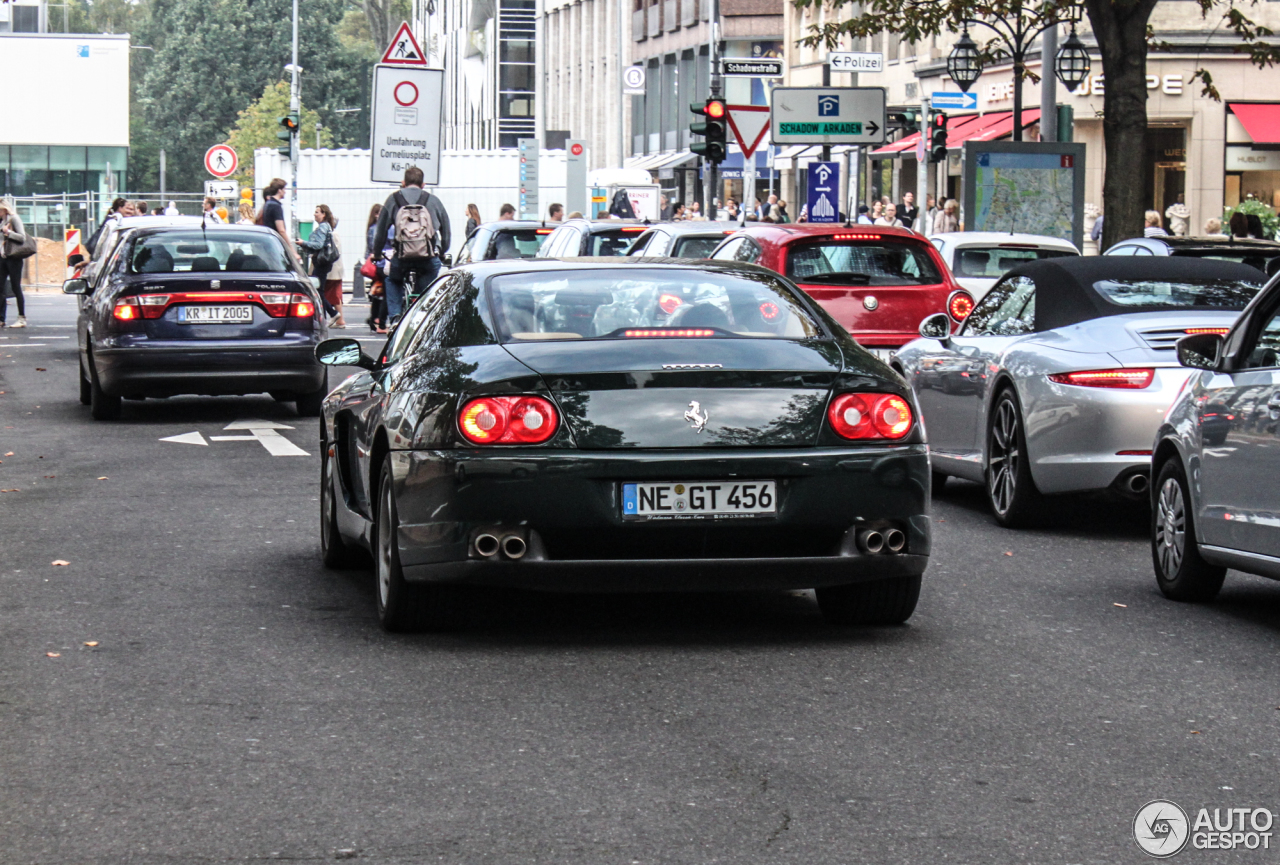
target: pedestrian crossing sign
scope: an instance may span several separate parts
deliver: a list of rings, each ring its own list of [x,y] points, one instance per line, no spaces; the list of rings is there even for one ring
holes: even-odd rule
[[[381,64],[411,65],[422,66],[427,66],[426,57],[410,28],[408,22],[402,22],[394,37],[389,44],[381,60]]]

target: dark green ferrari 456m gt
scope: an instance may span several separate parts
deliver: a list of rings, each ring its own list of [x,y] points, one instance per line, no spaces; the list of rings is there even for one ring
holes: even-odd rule
[[[449,593],[462,584],[598,592],[815,589],[823,615],[839,624],[900,624],[912,615],[930,550],[928,454],[909,388],[795,286],[772,271],[752,265],[610,258],[487,262],[456,269],[439,278],[403,317],[377,359],[367,357],[355,339],[330,339],[315,350],[321,363],[362,367],[327,396],[322,415],[322,547],[325,564],[346,568],[374,558],[379,618],[388,630],[448,625]]]

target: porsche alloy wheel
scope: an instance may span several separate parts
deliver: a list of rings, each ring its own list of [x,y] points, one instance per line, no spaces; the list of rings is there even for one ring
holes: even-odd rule
[[[1180,601],[1208,601],[1216,597],[1225,579],[1226,569],[1206,563],[1201,556],[1195,534],[1193,513],[1185,473],[1175,457],[1163,463],[1158,474],[1156,502],[1152,512],[1152,555],[1158,586],[1165,597]]]
[[[1030,524],[1038,514],[1041,498],[1032,478],[1026,452],[1026,441],[1017,401],[1012,389],[1006,389],[998,396],[991,418],[987,440],[986,486],[990,505],[998,523],[1006,527],[1018,527]]]

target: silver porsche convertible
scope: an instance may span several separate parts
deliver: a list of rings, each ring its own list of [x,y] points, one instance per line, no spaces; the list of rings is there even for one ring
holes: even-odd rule
[[[914,388],[931,447],[931,465],[935,487],[953,476],[983,483],[998,523],[1012,527],[1036,520],[1047,494],[1108,490],[1141,501],[1149,486],[1152,440],[1165,414],[1191,373],[1175,359],[1175,341],[1191,333],[1225,333],[1267,278],[1256,269],[1231,262],[1166,258],[1073,257],[1035,262],[1010,270],[987,294],[953,335],[945,315],[933,315],[921,323],[921,337],[901,349],[892,363]]]

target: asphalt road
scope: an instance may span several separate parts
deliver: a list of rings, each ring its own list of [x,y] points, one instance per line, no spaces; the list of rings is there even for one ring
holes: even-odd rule
[[[446,635],[387,636],[377,627],[370,574],[325,571],[318,560],[317,425],[265,397],[127,402],[120,422],[95,423],[78,403],[71,302],[49,295],[30,299],[28,331],[0,330],[0,602],[0,863],[165,863],[349,857],[387,863],[1113,863],[1145,861],[1129,825],[1144,802],[1167,797],[1187,808],[1278,808],[1280,585],[1232,572],[1219,602],[1202,608],[1165,602],[1153,585],[1143,516],[1088,501],[1062,502],[1056,529],[1011,533],[992,524],[976,486],[953,482],[935,498],[936,546],[916,616],[903,628],[844,630],[823,624],[810,593],[676,596],[546,596],[492,591],[469,598],[462,627]],[[308,456],[273,456],[248,433],[224,428],[244,420],[270,421]],[[1178,862],[1269,862],[1278,852],[1187,851]],[[196,432],[208,445],[160,441]]]

